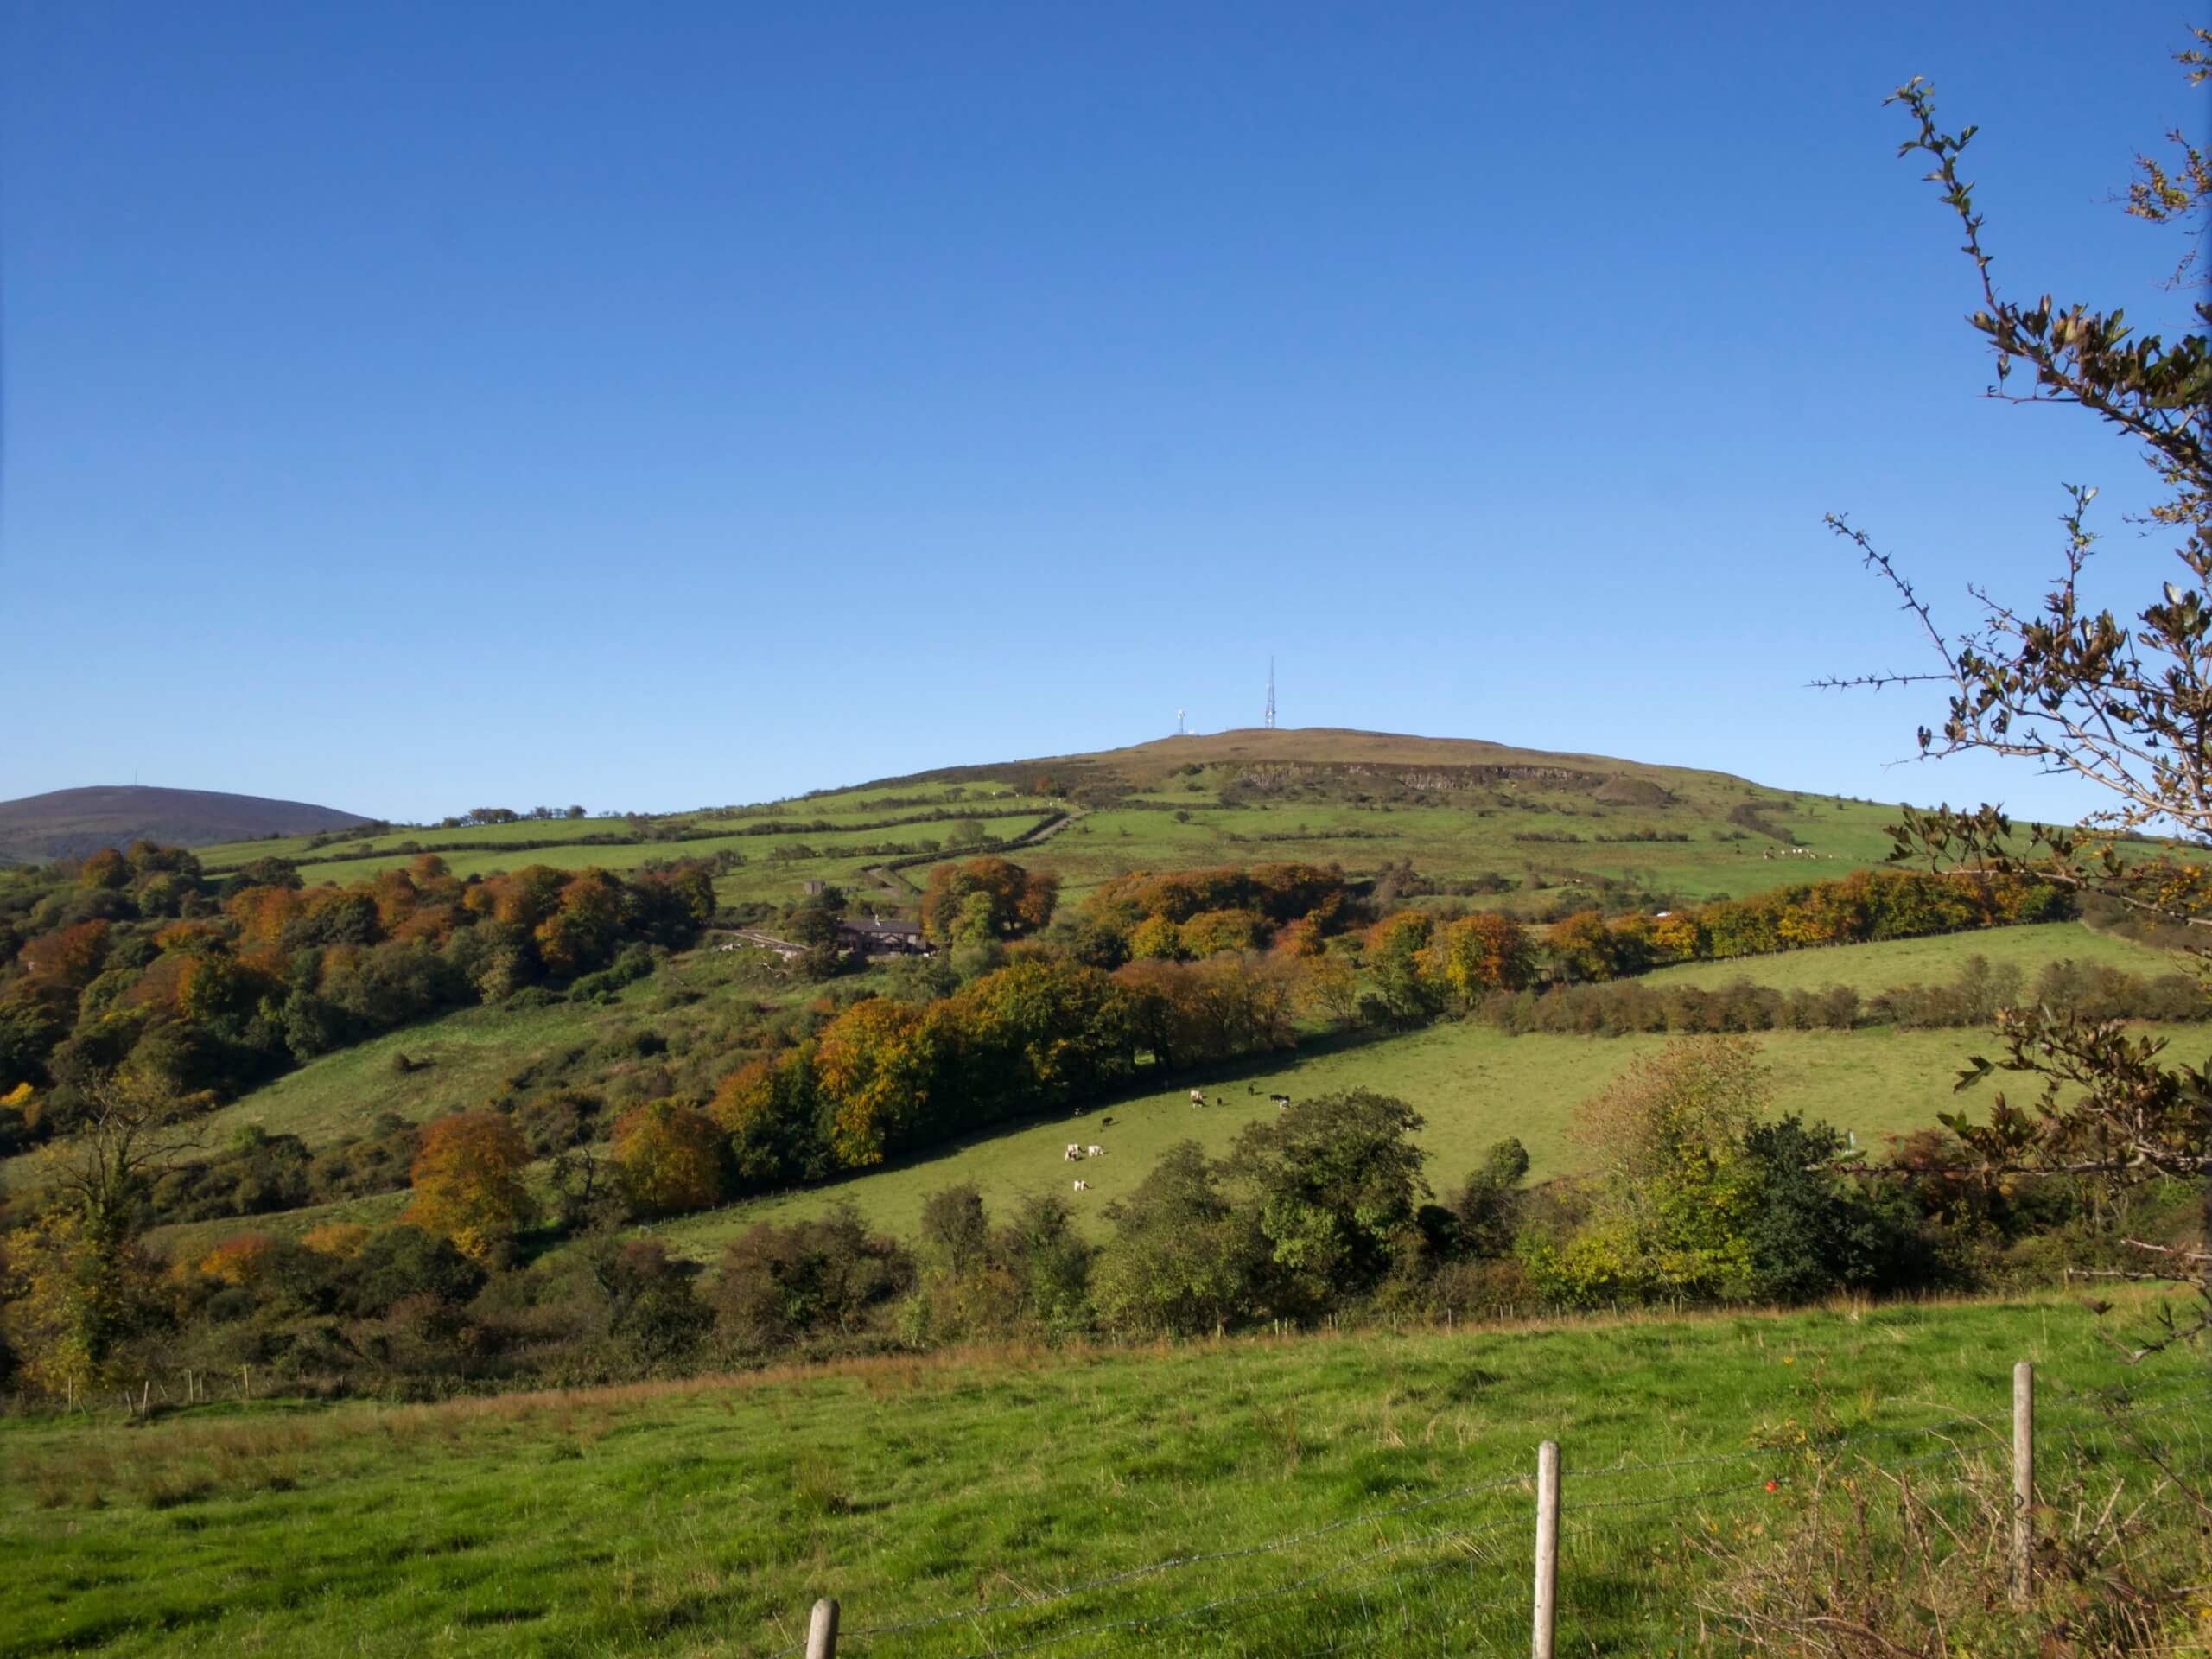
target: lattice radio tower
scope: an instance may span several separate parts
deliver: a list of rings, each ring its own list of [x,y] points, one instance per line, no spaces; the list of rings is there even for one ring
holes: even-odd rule
[[[1270,657],[1263,724],[1264,728],[1271,730],[1276,727],[1276,705],[1274,658]]]

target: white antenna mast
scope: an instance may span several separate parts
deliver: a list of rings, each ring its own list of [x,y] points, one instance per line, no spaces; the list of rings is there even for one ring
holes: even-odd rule
[[[1263,724],[1265,729],[1274,730],[1276,726],[1276,707],[1274,671],[1274,660],[1271,655],[1269,661],[1268,674]]]
[[[1177,736],[1186,735],[1185,721],[1185,710],[1179,707],[1177,712],[1178,725],[1177,729]]]

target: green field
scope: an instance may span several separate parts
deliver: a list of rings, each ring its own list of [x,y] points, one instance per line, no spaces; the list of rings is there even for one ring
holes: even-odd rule
[[[1189,808],[1187,823],[1168,810],[1123,806],[1094,810],[1034,861],[1059,874],[1069,893],[1078,895],[1128,869],[1249,863],[1287,858],[1366,871],[1405,860],[1423,874],[1458,878],[1494,872],[1518,882],[1535,868],[1546,893],[1594,875],[1673,893],[1689,902],[1760,891],[1786,883],[1829,878],[1883,863],[1889,844],[1882,827],[1895,818],[1896,809],[1844,803],[1790,811],[1808,852],[1783,856],[1773,841],[1726,841],[1726,825],[1686,814],[1694,839],[1679,842],[1598,842],[1590,836],[1672,824],[1658,813],[1606,811],[1600,820],[1513,807],[1480,808],[1447,804],[1362,806],[1325,802]],[[1516,835],[1580,833],[1580,842],[1519,841]],[[1516,891],[1495,901],[1509,909],[1528,901]]]
[[[1968,958],[1979,955],[1992,966],[2017,965],[2030,987],[2039,970],[2059,960],[2120,969],[2143,978],[2186,970],[2186,963],[2170,952],[2129,941],[2075,922],[1990,929],[1913,939],[1804,950],[1723,962],[1688,963],[1656,970],[1639,980],[1656,989],[1680,984],[1716,988],[1741,979],[1784,990],[1816,990],[1840,983],[1867,995],[1911,983],[1933,984],[1955,981]]]
[[[920,817],[932,811],[1030,810],[1035,817],[986,819],[994,837],[1018,836],[1073,798],[1078,821],[1025,855],[1025,861],[1059,875],[1070,901],[1129,869],[1305,860],[1366,874],[1402,863],[1446,881],[1494,874],[1512,885],[1483,901],[1518,911],[1607,880],[1691,902],[1844,874],[1884,861],[1895,807],[1764,788],[1726,774],[1580,754],[1552,754],[1475,741],[1319,729],[1226,733],[1084,755],[945,770],[775,803],[670,814],[655,819],[556,819],[447,830],[404,829],[312,847],[308,837],[234,842],[200,849],[203,866],[217,873],[270,855],[301,860],[307,880],[348,881],[408,864],[417,849],[439,851],[456,875],[488,874],[530,862],[625,869],[650,860],[738,852],[747,862],[716,880],[724,904],[789,900],[809,879],[871,890],[865,857],[772,857],[794,842],[944,840],[947,821]],[[855,827],[765,836],[740,833],[779,819]],[[730,832],[690,842],[645,838],[647,830],[681,827]],[[624,845],[588,845],[593,835],[625,836]],[[524,849],[532,839],[575,843]],[[894,829],[859,826],[919,817]],[[906,873],[918,887],[926,867]]]
[[[654,1231],[672,1249],[704,1257],[759,1219],[791,1220],[848,1198],[872,1222],[897,1236],[912,1236],[925,1196],[955,1183],[973,1182],[1001,1215],[1026,1192],[1060,1192],[1076,1199],[1085,1217],[1132,1190],[1170,1144],[1191,1138],[1219,1154],[1244,1123],[1273,1115],[1265,1096],[1278,1090],[1294,1098],[1362,1086],[1402,1097],[1427,1122],[1419,1135],[1431,1184],[1440,1189],[1464,1180],[1486,1147],[1507,1135],[1519,1137],[1531,1154],[1533,1179],[1569,1173],[1575,1164],[1568,1132],[1574,1109],[1619,1074],[1636,1055],[1656,1051],[1667,1038],[1510,1035],[1467,1021],[1311,1056],[1273,1057],[1205,1086],[1211,1105],[1192,1108],[1183,1085],[1001,1134],[828,1185],[752,1200],[660,1224]],[[1902,1032],[1879,1027],[1853,1032],[1764,1033],[1751,1038],[1771,1071],[1775,1110],[1828,1120],[1875,1148],[1881,1135],[1934,1126],[1938,1113],[1961,1108],[1952,1081],[1968,1057],[1990,1046],[1986,1033],[1965,1031]],[[1069,1141],[1103,1146],[1106,1157],[1066,1165],[1061,1154]],[[1070,1183],[1078,1174],[1091,1190],[1074,1195]]]
[[[1752,1537],[1807,1499],[1815,1465],[1797,1444],[1844,1439],[1821,1456],[1907,1467],[1953,1516],[1962,1479],[1998,1475],[2012,1361],[2038,1364],[2042,1478],[2063,1480],[2070,1447],[2099,1452],[2103,1476],[2142,1478],[2088,1393],[2125,1381],[2136,1395],[2134,1431],[2192,1473],[2203,1468],[2202,1362],[2176,1356],[2130,1373],[2070,1303],[2031,1299],[1441,1332],[1234,1340],[1130,1350],[893,1359],[681,1383],[418,1406],[199,1405],[127,1427],[121,1417],[0,1421],[0,1654],[397,1656],[768,1655],[798,1641],[816,1595],[842,1599],[849,1652],[950,1656],[1047,1643],[1046,1653],[1291,1655],[1344,1643],[1361,1651],[1513,1652],[1528,1640],[1529,1471],[1541,1438],[1564,1446],[1560,1651],[1627,1655],[1675,1649],[1709,1573],[1682,1538]],[[943,1622],[871,1642],[872,1628],[934,1618]]]
[[[1186,1097],[1192,1080],[979,1138],[823,1185],[753,1198],[656,1224],[652,1233],[673,1252],[705,1261],[758,1221],[789,1222],[849,1200],[871,1224],[899,1237],[912,1236],[926,1196],[956,1183],[974,1183],[995,1214],[1005,1216],[1025,1194],[1060,1192],[1075,1200],[1085,1230],[1102,1236],[1101,1208],[1133,1190],[1171,1144],[1189,1138],[1219,1155],[1246,1123],[1271,1116],[1270,1091],[1302,1096],[1363,1086],[1407,1099],[1427,1121],[1419,1135],[1431,1184],[1440,1191],[1464,1179],[1486,1148],[1507,1135],[1519,1137],[1531,1154],[1533,1179],[1570,1173],[1576,1162],[1568,1131],[1575,1108],[1619,1075],[1635,1056],[1662,1047],[1665,1037],[1512,1036],[1471,1020],[1314,1052],[1266,1057],[1197,1079],[1211,1103],[1198,1109]],[[1950,1084],[1968,1056],[1989,1046],[1985,1033],[1875,1029],[1761,1034],[1753,1038],[1771,1071],[1776,1109],[1831,1121],[1874,1147],[1882,1135],[1925,1128],[1960,1104]],[[363,1128],[381,1106],[372,1074],[357,1094],[340,1077],[317,1077],[327,1059],[225,1110],[225,1126],[251,1121],[310,1141]],[[332,1219],[389,1221],[405,1203],[404,1193],[268,1217],[157,1230],[153,1242],[204,1244],[246,1227],[299,1230]],[[1070,1165],[1062,1157],[1068,1141],[1102,1145],[1107,1155]],[[500,1075],[499,1063],[486,1058],[474,1073],[488,1080]],[[363,1058],[345,1070],[373,1074],[374,1060]],[[1071,1190],[1077,1175],[1091,1189],[1079,1195]]]

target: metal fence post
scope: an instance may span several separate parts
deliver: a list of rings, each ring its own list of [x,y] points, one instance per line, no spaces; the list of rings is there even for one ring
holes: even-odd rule
[[[817,1601],[812,1610],[805,1649],[805,1659],[835,1659],[840,1607],[836,1599],[823,1598]]]
[[[2033,1484],[2034,1480],[2034,1368],[2031,1362],[2020,1361],[2014,1367],[2012,1411],[2012,1598],[2016,1606],[2026,1606],[2031,1592]]]
[[[1532,1659],[1554,1659],[1556,1611],[1556,1583],[1560,1502],[1560,1448],[1556,1441],[1545,1440],[1539,1450],[1532,1648]]]

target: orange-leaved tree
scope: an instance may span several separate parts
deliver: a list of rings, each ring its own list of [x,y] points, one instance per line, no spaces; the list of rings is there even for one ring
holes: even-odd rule
[[[1518,990],[1530,982],[1535,971],[1533,949],[1526,931],[1513,918],[1484,911],[1439,928],[1427,954],[1452,996],[1465,1006],[1491,990]]]
[[[410,1172],[416,1198],[403,1218],[426,1231],[448,1238],[465,1255],[480,1262],[492,1262],[505,1251],[517,1232],[534,1220],[537,1208],[520,1176],[531,1156],[524,1137],[509,1119],[495,1112],[481,1111],[440,1118],[427,1125]]]

